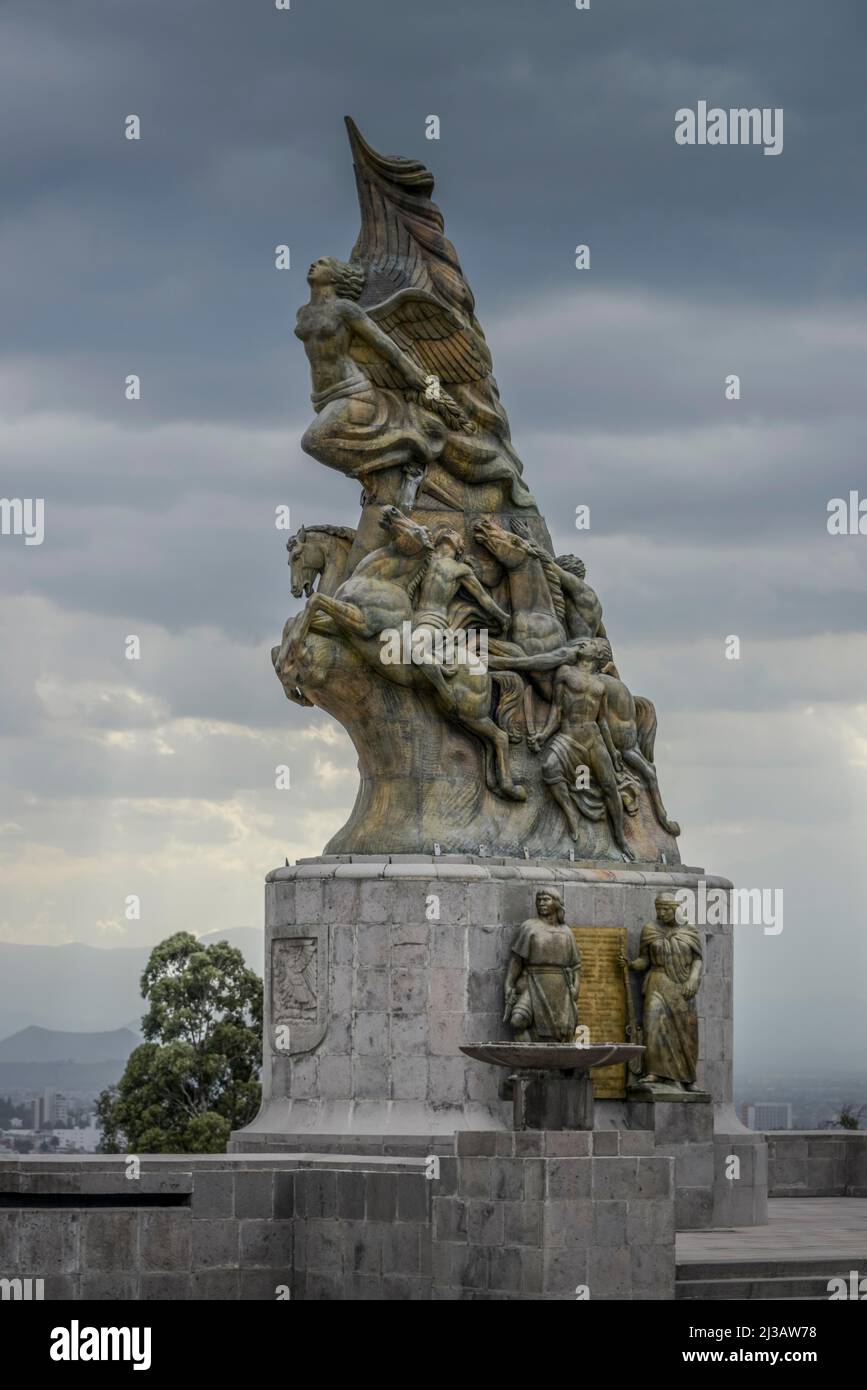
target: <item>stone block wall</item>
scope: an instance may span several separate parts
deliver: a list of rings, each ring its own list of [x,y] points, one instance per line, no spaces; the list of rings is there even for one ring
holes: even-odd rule
[[[497,1069],[463,1057],[460,1046],[511,1037],[502,1019],[504,974],[515,929],[532,912],[538,887],[555,884],[562,893],[569,924],[626,927],[631,954],[637,953],[641,928],[653,915],[657,892],[695,886],[703,875],[692,869],[608,868],[467,856],[377,856],[328,856],[272,871],[266,885],[265,1035],[262,1110],[253,1123],[233,1136],[231,1148],[254,1152],[314,1149],[340,1152],[449,1153],[455,1132],[465,1130],[507,1131],[513,1121]],[[732,928],[702,928],[707,963],[698,999],[700,1047],[699,1079],[721,1107],[731,1102]],[[300,948],[312,954],[313,999],[299,1003],[290,977]],[[707,884],[728,887],[726,880],[707,878]]]
[[[150,1156],[142,1159],[139,1178],[127,1178],[124,1156],[0,1159],[0,1279],[44,1279],[46,1300],[272,1300],[289,1297],[300,1301],[567,1300],[586,1290],[590,1299],[668,1299],[674,1294],[673,1158],[655,1155],[650,1133],[465,1133],[433,1172],[426,1160],[322,1155]]]
[[[234,1161],[224,1157],[154,1156],[142,1159],[140,1178],[128,1178],[126,1157],[84,1156],[0,1159],[0,1277],[44,1278],[46,1299],[74,1300],[276,1299],[278,1285],[292,1287],[294,1175],[273,1159]]]
[[[502,1135],[464,1133],[458,1136],[454,1181],[446,1180],[447,1192],[434,1185],[432,1266],[434,1299],[549,1301],[674,1298],[674,1160],[654,1153],[652,1136],[647,1133],[527,1132]]]
[[[776,1131],[765,1134],[769,1155],[769,1196],[774,1197],[867,1197],[867,1132],[835,1130],[820,1131]]]

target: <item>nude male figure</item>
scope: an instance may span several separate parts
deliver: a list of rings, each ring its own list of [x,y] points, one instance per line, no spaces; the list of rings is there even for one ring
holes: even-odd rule
[[[605,680],[598,674],[600,659],[595,651],[583,651],[578,647],[569,663],[559,667],[555,673],[550,714],[543,729],[527,740],[535,752],[546,743],[542,765],[542,777],[564,814],[572,838],[578,840],[580,833],[580,820],[570,793],[579,766],[587,766],[600,787],[614,839],[624,858],[631,861],[634,857],[625,840],[624,817],[616,773],[624,764],[614,745],[607,719],[607,689]]]
[[[502,631],[508,627],[509,615],[499,607],[478,578],[472,567],[463,560],[465,546],[463,537],[451,527],[440,527],[433,536],[433,550],[418,591],[417,608],[412,615],[413,636],[423,628],[444,632],[450,631],[450,610],[461,591],[470,596],[497,630]],[[419,668],[447,702],[452,699],[441,665],[427,661],[417,661]]]

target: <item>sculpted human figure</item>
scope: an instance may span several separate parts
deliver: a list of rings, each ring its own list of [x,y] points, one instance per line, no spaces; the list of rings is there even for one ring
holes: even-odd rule
[[[292,594],[306,606],[287,620],[271,658],[287,699],[326,711],[346,729],[357,751],[360,779],[353,812],[329,843],[329,853],[428,853],[435,844],[447,852],[561,857],[571,852],[578,857],[678,864],[677,825],[665,815],[652,759],[657,717],[650,701],[630,696],[606,647],[592,654],[580,645],[606,639],[602,607],[577,556],[553,554],[550,532],[525,483],[472,291],[434,195],[434,175],[421,161],[375,151],[346,118],[361,217],[357,238],[345,259],[319,257],[307,269],[309,300],[299,310],[295,330],[309,362],[315,417],[301,440],[304,452],[362,487],[356,527],[324,522],[303,525],[287,542]]]
[[[432,551],[418,590],[417,607],[412,620],[414,636],[426,627],[434,632],[448,632],[452,629],[456,601],[461,592],[467,594],[497,630],[506,629],[510,616],[498,606],[481,582],[472,567],[464,561],[465,544],[462,536],[451,527],[442,526],[434,534]],[[445,678],[455,671],[434,662],[419,662],[420,668],[446,701],[452,700]]]
[[[375,489],[370,475],[385,469],[404,469],[410,484],[404,495],[415,495],[426,467],[436,459],[463,482],[508,481],[514,502],[533,507],[534,499],[521,481],[514,455],[507,456],[497,445],[471,439],[477,428],[442,384],[453,381],[473,381],[486,376],[490,363],[453,310],[422,290],[405,287],[380,304],[366,309],[357,303],[365,284],[365,267],[324,256],[311,264],[307,275],[311,300],[298,311],[295,333],[303,342],[310,366],[313,389],[311,398],[318,417],[301,438],[302,449],[320,462],[361,480],[369,495]],[[429,343],[434,343],[439,374],[424,363]],[[405,352],[397,338],[411,347]]]
[[[619,957],[632,971],[644,973],[643,1039],[646,1049],[644,1060],[646,1071],[640,1083],[668,1082],[685,1091],[697,1091],[696,1076],[698,1057],[698,1020],[696,999],[703,968],[701,940],[696,928],[679,922],[678,901],[674,893],[661,893],[655,900],[656,920],[645,925],[641,933],[639,957],[631,961]]]
[[[586,567],[578,557],[564,554],[555,558],[558,574],[566,605],[565,622],[570,639],[587,637],[606,636],[602,618],[602,605],[596,593],[585,581]]]
[[[527,739],[534,751],[546,744],[542,764],[542,778],[565,816],[572,838],[578,840],[580,833],[580,819],[571,794],[579,768],[587,767],[597,783],[602,794],[614,841],[626,860],[635,858],[625,840],[624,815],[617,775],[622,769],[622,760],[614,745],[607,719],[607,689],[597,670],[601,664],[598,652],[578,644],[574,650],[572,663],[560,666],[555,673],[550,714],[542,730]]]
[[[573,1041],[578,1023],[578,1002],[580,983],[581,955],[573,934],[566,924],[562,898],[555,889],[540,889],[536,896],[536,917],[528,919],[518,929],[512,944],[505,985],[505,1020],[516,1030],[516,1042],[549,1041],[568,1043]]]

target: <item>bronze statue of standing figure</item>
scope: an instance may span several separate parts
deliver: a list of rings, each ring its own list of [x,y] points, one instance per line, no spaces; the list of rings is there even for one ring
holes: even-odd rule
[[[555,889],[540,889],[536,896],[536,917],[526,920],[518,929],[512,944],[505,986],[506,1004],[504,1018],[516,1031],[516,1042],[574,1042],[578,1019],[581,955],[571,929],[566,924],[562,898]]]
[[[637,1084],[642,1087],[667,1084],[675,1090],[700,1093],[696,1078],[698,1059],[698,1019],[696,999],[703,968],[702,946],[697,928],[678,921],[679,905],[675,893],[660,893],[655,900],[657,919],[643,926],[639,956],[630,962],[623,956],[619,959],[633,971],[644,973],[643,1041],[646,1048],[644,1060],[646,1071]]]

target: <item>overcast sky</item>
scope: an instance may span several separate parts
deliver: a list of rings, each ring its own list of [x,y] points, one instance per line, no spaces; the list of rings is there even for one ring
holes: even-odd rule
[[[343,114],[352,114],[375,149],[424,159],[475,297],[518,449],[558,549],[582,553],[631,688],[654,698],[661,722],[656,756],[668,811],[681,822],[683,861],[786,896],[783,934],[738,932],[737,1052],[741,1065],[861,1061],[867,1042],[867,958],[862,865],[867,834],[867,536],[828,536],[827,501],[866,486],[865,72],[867,18],[863,0],[597,0],[583,13],[569,0],[294,0],[288,13],[263,0],[6,0],[0,8],[0,406],[3,496],[45,498],[45,543],[3,536],[0,940],[115,945],[261,923],[262,878],[277,862],[319,853],[355,799],[355,756],[339,725],[284,700],[268,652],[295,608],[273,509],[287,502],[296,521],[356,524],[358,490],[302,455],[298,441],[311,415],[305,356],[291,331],[312,257],[349,254],[359,223]],[[698,104],[783,108],[784,152],[675,144],[675,110]],[[577,536],[569,521],[579,503],[591,505],[591,531]],[[275,764],[291,765],[293,791],[274,790]],[[276,244],[291,245],[292,270],[274,269]],[[141,376],[142,401],[124,400],[127,374]],[[124,920],[126,895],[141,895],[141,921]],[[591,245],[591,270],[574,269],[576,244]],[[741,376],[741,400],[725,400],[726,374]],[[141,140],[123,138],[127,114],[140,116]],[[141,661],[124,659],[127,635],[141,637]],[[725,660],[725,637],[741,637],[741,660]],[[440,140],[424,138],[429,114],[440,116]]]

